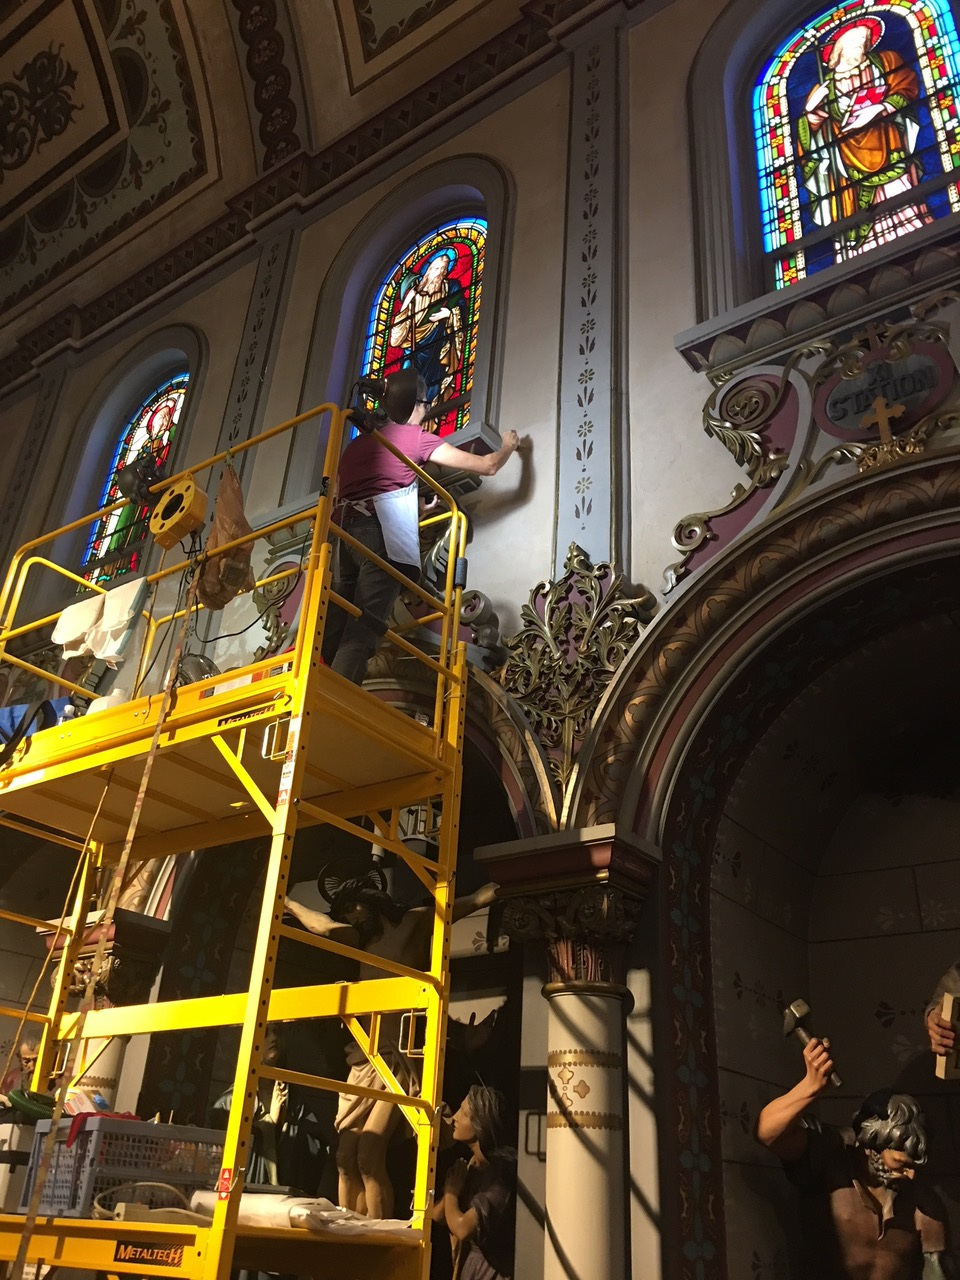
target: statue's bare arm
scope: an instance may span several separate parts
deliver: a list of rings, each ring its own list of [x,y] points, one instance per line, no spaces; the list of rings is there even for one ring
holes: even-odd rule
[[[309,931],[320,936],[350,945],[357,945],[358,939],[355,929],[350,925],[335,920],[325,913],[308,908],[288,896],[285,900],[285,909],[291,914]]]

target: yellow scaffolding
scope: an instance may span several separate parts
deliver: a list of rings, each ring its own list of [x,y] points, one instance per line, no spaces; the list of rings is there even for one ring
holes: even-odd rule
[[[437,645],[426,653],[398,630],[385,636],[435,681],[434,712],[414,719],[343,679],[320,661],[323,624],[331,600],[356,615],[358,611],[331,591],[332,540],[354,541],[332,521],[332,502],[347,413],[327,404],[256,437],[231,451],[235,455],[304,425],[327,429],[324,480],[317,503],[255,534],[311,526],[299,626],[291,650],[165,694],[158,691],[32,734],[0,774],[0,822],[82,852],[76,895],[63,924],[65,937],[34,1081],[49,1080],[60,1054],[106,1038],[194,1028],[240,1027],[240,1045],[213,1222],[207,1227],[0,1214],[0,1262],[221,1280],[235,1267],[309,1274],[340,1280],[369,1275],[400,1280],[425,1280],[429,1269],[430,1227],[449,983],[449,945],[460,796],[466,669],[458,628],[466,521],[449,495],[417,467],[417,475],[436,493],[449,528],[450,550],[442,593],[402,579],[435,626]],[[266,1022],[322,1017],[342,1019],[414,1130],[417,1152],[412,1219],[402,1234],[367,1232],[343,1240],[298,1229],[238,1229],[237,1215],[260,1078],[337,1091],[344,1081],[265,1067],[262,1058]],[[69,1009],[69,973],[83,939],[93,885],[112,875],[132,864],[269,835],[270,852],[247,993],[98,1009]],[[436,905],[429,966],[419,971],[293,928],[281,922],[296,828],[326,822],[394,852],[411,869]],[[71,691],[79,687],[36,666],[23,656],[22,640],[57,621],[57,611],[24,624],[19,617],[40,573],[102,591],[57,563],[57,544],[116,508],[107,508],[25,545],[15,555],[0,595],[0,660]],[[378,967],[384,976],[363,981],[279,988],[273,984],[278,948],[288,938]],[[380,1015],[412,1011],[425,1027],[420,1095],[407,1096],[377,1048]],[[398,838],[401,812],[426,802],[441,815],[437,858],[416,855]],[[157,619],[146,609],[139,680],[165,628],[183,627],[184,608]],[[162,567],[148,579],[153,587],[198,571],[188,558]],[[220,453],[156,487],[212,470],[229,458]]]

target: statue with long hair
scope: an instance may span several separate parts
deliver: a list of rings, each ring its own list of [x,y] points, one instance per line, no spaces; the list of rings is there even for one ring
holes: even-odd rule
[[[390,897],[377,873],[344,881],[328,896],[329,914],[310,909],[289,898],[286,909],[310,932],[365,950],[369,954],[423,970],[427,969],[435,912],[433,904],[409,908]],[[394,1213],[394,1191],[387,1170],[387,1149],[402,1114],[395,1104],[343,1091],[336,1119],[339,1205],[374,1218],[391,1218]],[[409,1097],[420,1092],[416,1064],[401,1051],[399,1014],[386,1014],[380,1019],[379,1052]],[[348,1083],[383,1091],[382,1079],[356,1043],[347,1048]],[[497,887],[490,883],[473,893],[456,899],[452,907],[455,921],[493,902]],[[373,965],[360,964],[360,979],[382,978],[384,971]]]

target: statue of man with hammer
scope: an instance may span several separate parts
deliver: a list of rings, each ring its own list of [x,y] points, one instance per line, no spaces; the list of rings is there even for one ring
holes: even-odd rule
[[[927,1157],[927,1139],[919,1106],[911,1096],[885,1089],[866,1098],[854,1117],[851,1131],[821,1124],[806,1111],[828,1087],[834,1067],[828,1040],[810,1035],[803,1048],[804,1076],[794,1087],[765,1106],[758,1117],[756,1135],[759,1142],[782,1160],[786,1174],[799,1189],[804,1220],[802,1236],[807,1254],[801,1274],[814,1280],[950,1280],[958,1274],[947,1251],[943,1208],[936,1194],[913,1180]]]

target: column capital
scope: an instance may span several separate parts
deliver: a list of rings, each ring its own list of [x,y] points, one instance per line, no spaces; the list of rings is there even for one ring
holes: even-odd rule
[[[507,935],[517,941],[545,943],[550,967],[549,985],[577,983],[624,985],[626,973],[626,951],[660,859],[659,851],[631,833],[618,831],[614,823],[607,825],[478,849],[474,856],[500,885],[499,898],[506,901],[502,926]]]
[[[95,987],[95,1008],[101,1008],[145,1002],[157,973],[170,927],[168,922],[118,908],[110,924]],[[100,941],[102,911],[88,914],[83,942],[77,954],[70,980],[70,994],[82,995],[86,990]],[[46,944],[58,955],[66,944],[66,936],[52,931],[40,933]]]

